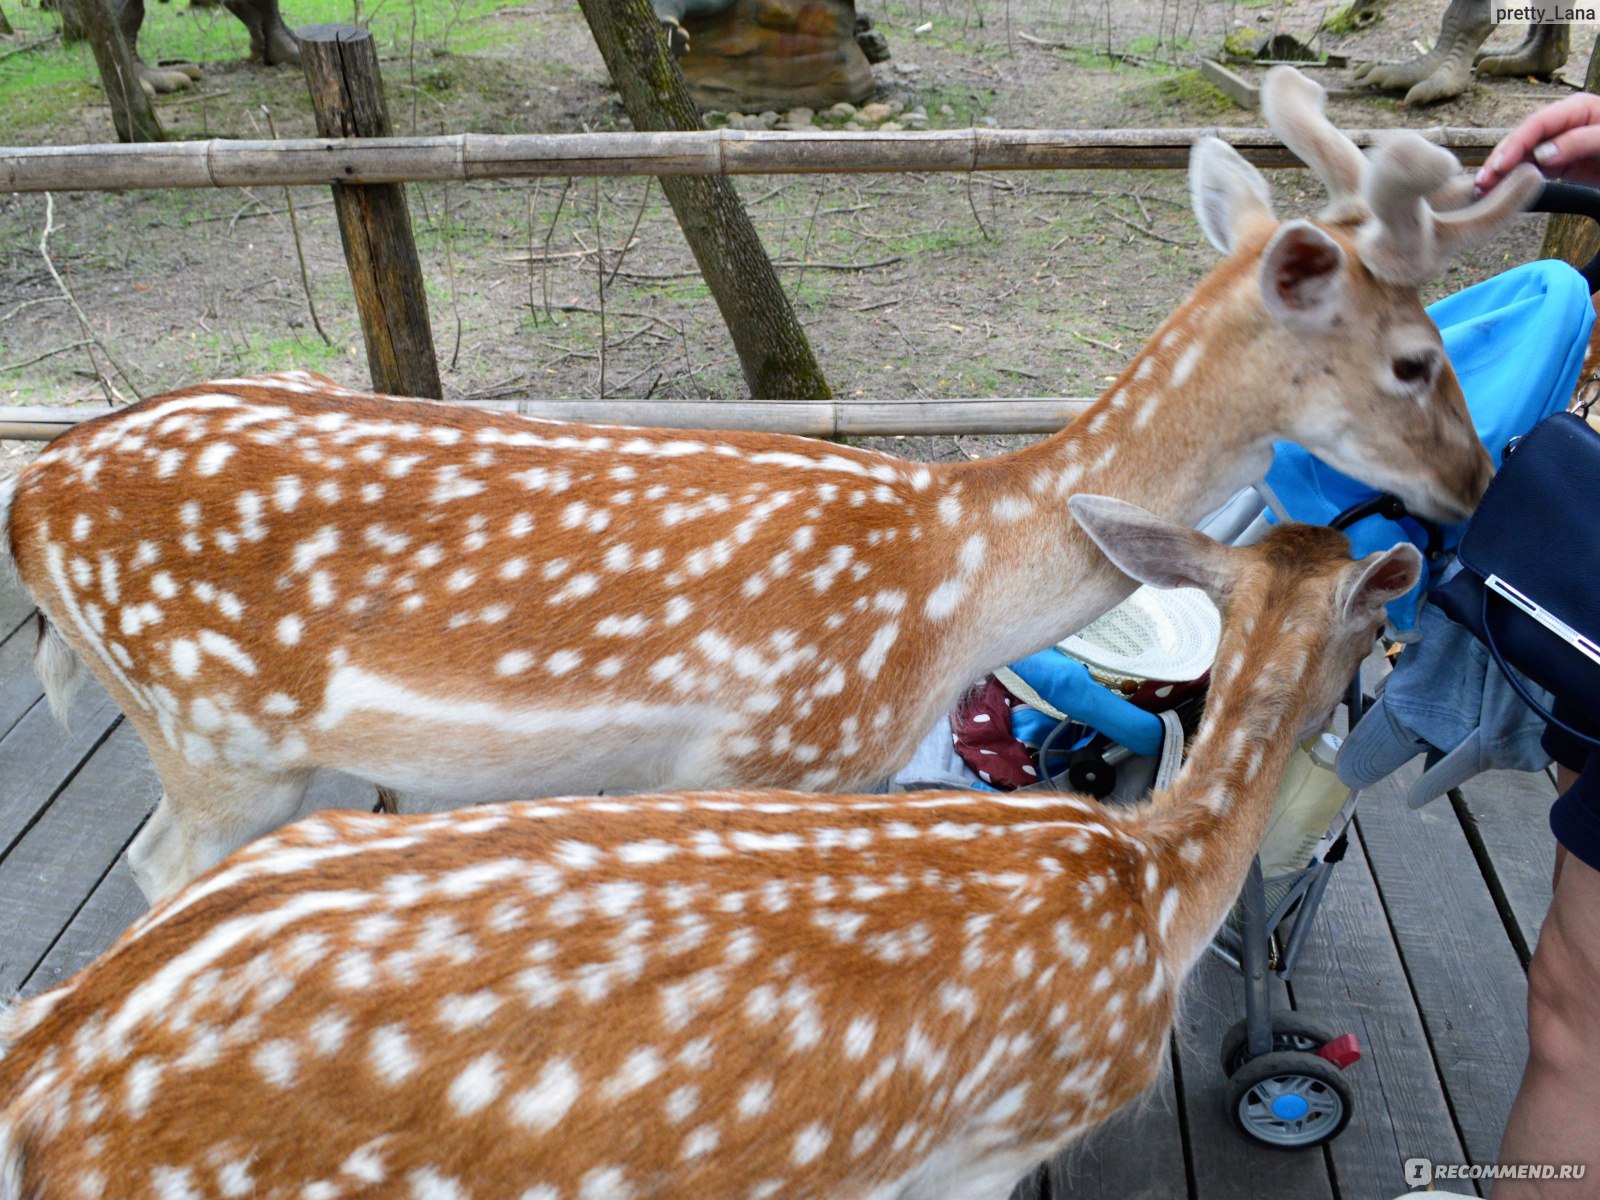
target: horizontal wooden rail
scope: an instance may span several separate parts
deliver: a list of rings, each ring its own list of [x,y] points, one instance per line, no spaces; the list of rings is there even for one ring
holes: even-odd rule
[[[544,135],[456,135],[353,139],[243,140],[0,148],[0,192],[447,181],[555,176],[917,172],[1031,169],[1173,169],[1187,167],[1191,143],[1206,134],[1222,137],[1259,167],[1297,167],[1302,165],[1272,133],[1254,129],[1192,128],[1161,130],[970,130],[915,132],[760,132],[727,130],[655,133],[630,132]],[[1478,165],[1507,130],[1439,127],[1417,131],[1454,151],[1466,166]],[[1369,145],[1384,131],[1347,131],[1359,145]]]
[[[1094,401],[1080,398],[983,398],[971,399],[864,401],[556,400],[548,399],[457,401],[455,405],[570,421],[690,429],[734,429],[796,434],[815,437],[912,435],[1031,434],[1054,433],[1083,413]],[[0,406],[0,440],[47,441],[77,424],[113,411],[105,406],[66,408]]]

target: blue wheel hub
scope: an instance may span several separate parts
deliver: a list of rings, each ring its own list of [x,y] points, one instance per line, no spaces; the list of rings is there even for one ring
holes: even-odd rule
[[[1306,1099],[1296,1094],[1281,1094],[1272,1100],[1269,1107],[1272,1114],[1277,1119],[1287,1121],[1296,1121],[1306,1116],[1310,1107]]]

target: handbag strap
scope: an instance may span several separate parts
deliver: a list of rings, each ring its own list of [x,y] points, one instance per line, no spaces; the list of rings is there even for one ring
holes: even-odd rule
[[[1518,674],[1509,664],[1497,644],[1493,626],[1490,619],[1490,599],[1495,593],[1486,587],[1483,591],[1482,625],[1484,630],[1484,641],[1503,675],[1526,705],[1548,723],[1567,735],[1593,748],[1600,749],[1600,738],[1585,734],[1558,718],[1548,709],[1536,700]]]

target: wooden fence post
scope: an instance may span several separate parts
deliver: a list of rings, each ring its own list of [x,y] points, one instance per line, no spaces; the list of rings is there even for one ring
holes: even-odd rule
[[[1581,268],[1600,250],[1600,226],[1586,217],[1563,214],[1553,214],[1548,218],[1540,253],[1541,258],[1559,259]],[[1600,89],[1600,37],[1596,38],[1588,66],[1584,90],[1594,94]]]
[[[442,388],[434,349],[421,268],[413,236],[403,184],[334,184],[332,189],[338,221],[366,345],[373,388],[382,393],[442,399]],[[296,30],[320,137],[386,137],[390,132],[375,44],[368,29],[345,25],[311,25]]]

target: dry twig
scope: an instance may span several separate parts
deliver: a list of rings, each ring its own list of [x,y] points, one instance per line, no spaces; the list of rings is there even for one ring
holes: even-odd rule
[[[94,332],[86,315],[56,268],[50,253],[48,243],[50,235],[54,232],[53,215],[53,193],[46,192],[46,217],[38,248],[49,273],[69,305],[91,346],[89,356],[99,381],[109,403],[117,403],[116,389],[100,370],[93,358],[92,348],[98,348],[135,396],[143,398],[142,393],[129,375]]]
[[[322,324],[316,309],[313,292],[310,283],[296,211],[291,191],[285,186],[283,192],[298,263],[300,277],[310,317],[314,327],[325,344],[331,347],[334,343]],[[261,110],[267,122],[270,135],[274,141],[279,140],[275,122],[269,106],[262,105]]]

